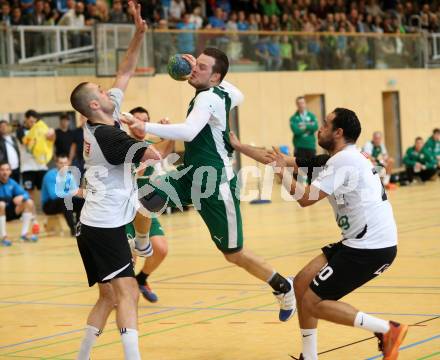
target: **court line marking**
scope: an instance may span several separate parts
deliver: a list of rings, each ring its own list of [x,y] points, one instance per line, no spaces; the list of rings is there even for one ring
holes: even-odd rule
[[[52,343],[41,345],[36,346],[15,351],[8,353],[0,354],[2,356],[14,354],[21,352],[35,349],[49,346],[57,344],[71,341],[81,339],[81,337],[77,337],[58,341]],[[184,315],[198,311],[199,310],[192,310],[181,313],[163,317],[149,321],[143,322],[142,324],[148,323],[180,316]],[[262,296],[264,294],[255,295],[222,303],[213,305],[214,306],[223,306],[221,305],[237,302],[244,301],[258,297]],[[65,335],[59,335],[55,334],[48,337],[45,337],[45,339],[53,338]],[[73,333],[83,331],[84,327],[73,331],[67,333]],[[164,310],[157,313],[162,313],[166,312],[173,311],[173,309]],[[139,318],[152,315],[156,313],[153,313],[139,316]],[[117,332],[119,329],[114,329],[105,332]],[[17,346],[12,344],[5,347],[7,347]],[[26,341],[23,343],[28,343],[32,341]],[[111,324],[115,324],[114,320]],[[4,347],[0,347],[0,349],[5,348]]]
[[[404,346],[399,349],[399,352],[410,348],[418,346],[427,342],[434,341],[432,340],[440,339],[440,334],[433,336]],[[382,358],[383,354],[371,357],[370,357],[364,360],[372,360]]]
[[[139,338],[155,335],[171,331],[185,327],[193,326],[195,323],[206,322],[235,315],[247,311],[246,309],[242,309],[244,310],[237,311],[229,314],[225,314],[197,321],[198,322],[189,322],[176,326],[165,329],[153,331],[139,335]],[[121,342],[118,340],[98,345],[93,348],[100,348],[111,345],[118,344]],[[77,350],[65,353],[46,358],[47,359],[57,359],[63,356],[72,354],[77,352]],[[265,307],[274,303],[272,301],[271,303],[257,306],[250,309],[257,309],[261,307]]]
[[[425,360],[433,357],[437,355],[440,355],[440,352],[435,352],[433,353],[428,355],[417,359],[418,360]]]

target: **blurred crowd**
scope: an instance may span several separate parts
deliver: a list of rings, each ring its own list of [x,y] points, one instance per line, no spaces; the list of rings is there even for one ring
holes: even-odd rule
[[[165,21],[170,28],[185,29],[217,29],[237,31],[255,30],[274,31],[279,30],[313,32],[326,31],[349,32],[404,33],[421,31],[432,32],[439,32],[440,5],[439,1],[357,0],[359,1],[331,0],[181,0],[140,0],[143,16],[153,28],[161,28],[161,21]],[[77,26],[92,25],[96,23],[130,23],[130,16],[126,0],[1,0],[0,22],[7,25],[64,25]]]
[[[7,222],[21,218],[22,226],[19,237],[22,241],[37,242],[40,228],[36,217],[37,207],[47,216],[59,214],[63,214],[72,236],[84,201],[76,195],[78,191],[79,180],[84,171],[83,144],[83,128],[73,126],[74,122],[66,113],[60,116],[58,128],[54,129],[48,126],[38,113],[34,110],[28,110],[25,114],[24,123],[14,130],[7,120],[0,120],[0,245],[8,246],[12,244],[10,234],[6,226]],[[69,164],[74,167],[66,168]]]

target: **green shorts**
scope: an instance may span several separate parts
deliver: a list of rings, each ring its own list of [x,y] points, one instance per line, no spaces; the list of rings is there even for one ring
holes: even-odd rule
[[[210,188],[211,194],[205,198],[203,194],[207,193],[207,185],[205,184],[198,186],[193,184],[191,172],[186,174],[177,179],[172,177],[172,172],[160,177],[156,178],[149,184],[154,187],[157,194],[164,199],[168,200],[168,206],[181,208],[192,203],[201,216],[208,228],[212,239],[218,249],[224,253],[232,253],[241,250],[243,246],[243,240],[242,221],[240,209],[240,201],[236,194],[237,186],[237,178],[235,177],[229,181],[223,180],[214,182]],[[177,168],[177,171],[181,170],[183,166]]]
[[[165,236],[165,234],[163,228],[162,228],[160,223],[157,218],[152,218],[152,221],[149,233],[149,237],[151,238],[155,236]],[[133,223],[130,223],[125,226],[125,230],[127,238],[127,240],[134,239],[136,235],[135,234],[135,229]]]

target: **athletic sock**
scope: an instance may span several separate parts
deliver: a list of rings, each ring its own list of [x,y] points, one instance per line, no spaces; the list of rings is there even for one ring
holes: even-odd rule
[[[390,327],[388,321],[366,314],[362,312],[357,312],[354,323],[354,327],[364,329],[370,331],[374,333],[385,333],[389,331]]]
[[[90,325],[87,325],[85,331],[85,332],[80,348],[79,352],[76,359],[79,360],[88,360],[90,359],[90,355],[92,348],[100,334],[102,333],[102,331],[95,327]]]
[[[124,350],[125,360],[141,360],[139,349],[138,340],[138,331],[134,329],[122,328],[120,330],[121,335],[121,339],[123,346]]]
[[[5,215],[1,215],[0,218],[0,237],[2,241],[6,236],[7,235],[6,228],[6,217]]]
[[[300,329],[302,337],[302,352],[304,359],[305,360],[318,360],[317,347],[317,330],[316,328],[314,329]]]
[[[33,214],[30,212],[23,212],[22,217],[22,227],[21,234],[22,236],[27,234],[33,217]]]
[[[275,291],[281,293],[287,293],[291,290],[291,286],[289,282],[282,276],[278,273],[274,272],[271,277],[267,280],[267,282],[274,290]]]
[[[147,274],[142,271],[141,271],[136,275],[136,279],[139,285],[145,285],[147,281],[149,274]]]
[[[383,179],[383,185],[385,186],[389,184],[390,180],[390,175],[386,174]]]

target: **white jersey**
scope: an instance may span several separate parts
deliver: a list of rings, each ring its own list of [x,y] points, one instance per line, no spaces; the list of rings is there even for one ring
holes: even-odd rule
[[[331,157],[317,179],[311,184],[329,195],[329,201],[334,211],[337,224],[342,229],[343,244],[352,248],[373,249],[390,247],[397,245],[397,231],[392,209],[382,185],[379,176],[368,159],[356,149],[355,145],[349,145],[343,150]]]
[[[124,163],[123,159],[113,163],[108,162],[109,156],[105,156],[102,150],[103,142],[96,138],[95,133],[98,131],[119,135],[123,131],[108,125],[94,125],[87,123],[84,127],[84,149],[86,189],[85,203],[81,213],[80,221],[86,225],[105,228],[114,228],[119,227],[131,222],[134,218],[138,207],[137,187],[130,166]],[[113,115],[114,120],[119,124],[119,117],[121,104],[123,97],[123,92],[119,89],[112,89],[108,92],[115,105],[115,109]],[[116,148],[118,140],[106,137],[105,141],[109,142],[113,141]]]

